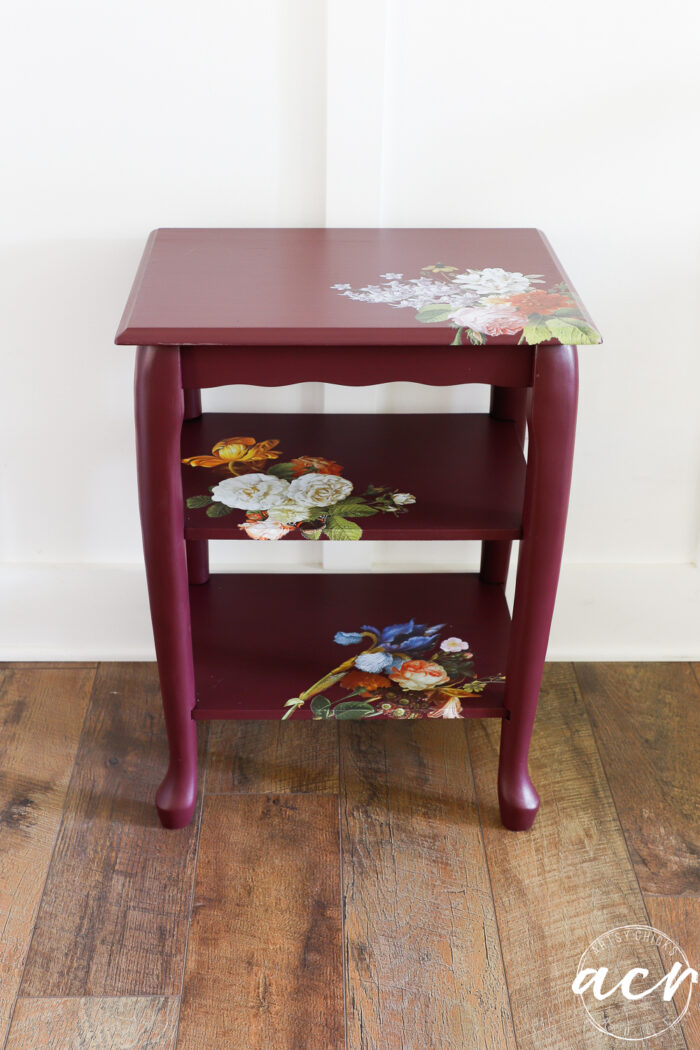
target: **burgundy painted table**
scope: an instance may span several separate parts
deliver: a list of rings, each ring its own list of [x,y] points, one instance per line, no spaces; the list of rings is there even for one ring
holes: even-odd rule
[[[394,719],[496,717],[502,721],[498,792],[503,823],[514,831],[530,828],[540,802],[528,774],[528,753],[558,580],[572,466],[577,394],[577,345],[601,340],[544,236],[534,229],[162,229],[150,235],[115,342],[138,347],[135,388],[139,493],[149,594],[170,755],[169,767],[156,796],[157,809],[165,827],[181,827],[192,818],[196,791],[196,718]],[[479,574],[208,574],[208,542],[223,538],[256,541],[477,539],[483,544]],[[362,385],[398,380],[437,385],[480,383],[492,387],[489,414],[401,415],[336,415],[202,414],[200,389],[229,384],[279,385],[310,381]],[[512,620],[504,592],[512,541],[521,540]],[[527,462],[523,450],[526,425],[529,436]]]

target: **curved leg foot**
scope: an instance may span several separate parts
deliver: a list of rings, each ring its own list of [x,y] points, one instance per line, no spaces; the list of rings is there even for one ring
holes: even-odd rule
[[[196,803],[197,789],[196,770],[177,771],[170,766],[156,793],[156,807],[162,826],[169,829],[176,829],[184,827],[189,823],[193,816]]]
[[[509,722],[504,721],[502,727],[501,755],[498,778],[498,798],[502,823],[508,829],[514,831],[526,831],[532,827],[539,808],[540,801],[539,796],[530,778],[527,768],[511,767],[513,749],[508,738],[511,727]]]

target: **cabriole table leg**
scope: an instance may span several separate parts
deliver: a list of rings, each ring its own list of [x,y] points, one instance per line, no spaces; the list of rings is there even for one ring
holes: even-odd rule
[[[196,585],[206,583],[209,579],[209,557],[208,540],[187,540],[186,545],[186,550],[189,584]],[[184,404],[184,419],[189,420],[197,418],[202,415],[201,391],[197,388],[184,388],[183,392]]]
[[[156,794],[156,804],[162,825],[169,828],[183,827],[190,821],[195,807],[197,774],[196,725],[192,718],[194,703],[194,682],[180,462],[180,436],[183,417],[183,395],[180,378],[180,356],[178,348],[147,347],[138,348],[135,379],[135,402],[139,499],[149,598],[170,757],[167,773]]]
[[[529,776],[528,755],[558,582],[566,522],[573,456],[578,386],[577,352],[574,346],[538,347],[535,353],[534,381],[528,421],[529,441],[522,539],[520,545],[506,681],[505,705],[510,715],[502,724],[498,786],[501,817],[505,826],[512,830],[528,830],[534,822],[540,800]]]
[[[524,447],[527,405],[529,388],[514,388],[491,386],[490,415],[493,419],[513,421],[520,446]],[[482,542],[480,573],[481,578],[484,582],[505,585],[509,568],[512,544],[511,540],[487,540]]]

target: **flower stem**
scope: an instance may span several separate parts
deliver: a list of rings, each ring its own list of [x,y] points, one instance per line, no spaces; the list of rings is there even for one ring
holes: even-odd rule
[[[334,685],[345,672],[349,670],[355,663],[358,656],[375,651],[378,638],[373,632],[363,631],[362,635],[371,639],[371,645],[360,653],[348,658],[335,668],[324,676],[311,686],[299,694],[299,698],[302,702],[312,698],[320,693],[327,687]]]

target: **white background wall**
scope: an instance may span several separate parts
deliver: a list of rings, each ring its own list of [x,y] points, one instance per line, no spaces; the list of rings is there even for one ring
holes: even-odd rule
[[[1,544],[3,589],[0,653],[4,658],[130,658],[151,655],[137,513],[131,405],[133,351],[111,343],[147,231],[156,226],[314,225],[537,226],[545,229],[606,338],[603,348],[583,348],[579,436],[565,563],[550,655],[596,658],[700,656],[698,541],[700,533],[700,450],[698,304],[698,7],[685,1],[543,0],[472,4],[459,0],[329,0],[238,0],[86,2],[10,4],[3,44],[2,330],[3,400]],[[208,408],[256,404],[262,410],[456,410],[484,403],[481,390],[438,391],[405,384],[382,390],[305,388],[208,392]],[[314,569],[372,565],[396,570],[408,561],[448,568],[476,559],[469,545],[314,545],[222,544],[216,561]]]

